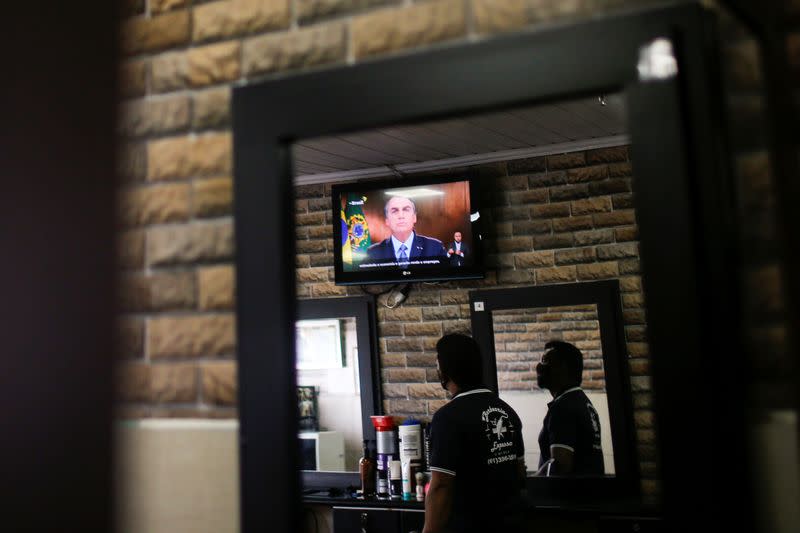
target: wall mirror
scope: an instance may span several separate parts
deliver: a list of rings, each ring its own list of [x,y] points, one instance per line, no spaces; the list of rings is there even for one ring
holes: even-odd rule
[[[696,5],[629,13],[579,24],[443,47],[430,50],[238,87],[233,94],[237,272],[237,320],[241,433],[243,529],[297,531],[299,496],[295,458],[298,428],[295,370],[296,271],[295,166],[301,158],[292,148],[313,139],[543,105],[561,101],[620,94],[624,101],[637,189],[633,201],[640,238],[641,274],[646,283],[647,333],[653,360],[653,377],[665,492],[683,494],[686,468],[704,471],[693,442],[719,440],[702,420],[684,416],[697,403],[673,384],[704,375],[699,365],[709,363],[708,354],[733,350],[726,328],[737,320],[727,297],[734,283],[728,259],[730,210],[724,142],[708,145],[708,139],[723,139],[717,128],[722,100],[711,94],[719,53],[709,36],[714,32],[713,14]],[[611,484],[629,483],[636,478],[626,466],[626,438],[616,439],[614,388],[601,305],[597,303],[614,458],[614,474],[599,478],[598,495]],[[464,329],[470,312],[466,302],[455,302],[448,311],[449,327]],[[509,268],[503,283],[526,286],[536,282],[529,269]],[[346,295],[325,270],[320,276],[329,295]],[[714,491],[710,475],[692,482],[692,493]],[[587,302],[558,302],[546,305],[528,302],[524,308],[576,306]],[[432,402],[405,402],[427,415]],[[333,225],[332,212],[308,217]],[[429,141],[419,137],[410,139],[425,148]],[[467,142],[472,141],[470,130],[458,134]],[[682,503],[699,506],[701,496]],[[335,172],[334,166],[308,172]],[[424,385],[428,373],[415,372]],[[394,161],[391,166],[403,173],[402,163]],[[264,353],[278,353],[286,356],[265,358]],[[427,320],[441,315],[420,312]],[[695,440],[683,438],[690,427]]]
[[[560,340],[572,343],[582,352],[584,359],[583,379],[581,386],[599,415],[601,430],[605,474],[613,475],[615,471],[603,356],[600,344],[601,340],[596,304],[584,304],[572,306],[528,307],[513,309],[492,309],[491,314],[494,351],[497,370],[496,377],[499,396],[511,405],[525,422],[524,441],[527,445],[526,464],[529,472],[535,472],[540,462],[540,452],[536,444],[547,409],[547,404],[553,399],[546,389],[541,389],[537,384],[536,366],[545,350],[545,344],[551,340]]]
[[[369,417],[380,412],[380,381],[376,357],[375,309],[372,296],[354,296],[322,299],[306,299],[297,301],[297,317],[295,334],[298,428],[300,461],[304,486],[310,489],[352,484],[352,477],[357,475],[363,440],[374,438],[374,430]]]
[[[518,412],[522,421],[528,474],[532,476],[538,468],[540,455],[537,441],[552,395],[537,386],[535,368],[549,339],[571,342],[584,354],[584,368],[581,386],[598,413],[600,420],[605,472],[595,483],[597,487],[606,482],[616,490],[636,491],[638,483],[638,463],[635,445],[630,386],[618,280],[603,281],[470,292],[473,333],[484,354],[486,382]],[[537,478],[532,480],[538,493],[546,493],[547,480]]]

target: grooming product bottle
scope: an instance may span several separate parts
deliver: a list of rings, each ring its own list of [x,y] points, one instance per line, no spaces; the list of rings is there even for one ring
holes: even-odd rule
[[[396,436],[394,418],[391,416],[370,416],[371,420],[376,431],[377,454],[391,455],[397,453]]]
[[[390,497],[393,499],[401,499],[403,494],[402,481],[402,468],[400,460],[392,460],[390,463]]]
[[[422,443],[420,422],[413,419],[408,419],[401,424],[399,428],[399,436],[400,458],[401,462],[406,460],[420,462],[422,458]]]
[[[427,423],[422,426],[423,446],[423,470],[429,473],[430,469],[430,425],[431,424]]]
[[[361,490],[362,496],[366,498],[371,497],[375,494],[376,466],[375,459],[372,457],[369,445],[369,441],[365,440],[363,442],[363,454],[359,462],[359,470],[361,485]]]
[[[422,448],[421,428],[419,420],[409,419],[402,423],[399,428],[399,452],[402,468],[402,476],[403,500],[415,500],[415,486],[416,484],[415,473],[421,470]]]
[[[414,498],[414,494],[412,491],[412,486],[411,465],[410,461],[401,461],[402,477],[402,500],[411,500]]]
[[[392,455],[380,454],[377,455],[376,480],[376,493],[379,498],[389,498],[389,464],[392,459]]]
[[[377,453],[376,490],[378,497],[383,498],[388,498],[390,493],[389,488],[389,463],[393,460],[397,450],[395,436],[396,434],[393,416],[372,416],[371,420],[376,430],[376,449]]]

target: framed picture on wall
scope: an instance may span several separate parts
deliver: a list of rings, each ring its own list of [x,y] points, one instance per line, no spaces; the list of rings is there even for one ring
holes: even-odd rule
[[[300,431],[319,431],[318,392],[316,386],[297,386],[298,400],[299,426]]]
[[[300,320],[296,322],[296,353],[297,359],[296,368],[300,370],[307,370],[340,368],[344,367],[342,344],[341,328],[339,319],[316,319],[314,320]]]

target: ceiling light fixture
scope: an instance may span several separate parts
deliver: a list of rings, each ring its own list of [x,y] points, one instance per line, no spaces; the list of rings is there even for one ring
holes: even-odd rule
[[[410,188],[406,189],[394,189],[391,191],[386,191],[384,194],[388,196],[399,196],[407,198],[414,198],[434,196],[440,196],[445,195],[443,191],[425,188]]]

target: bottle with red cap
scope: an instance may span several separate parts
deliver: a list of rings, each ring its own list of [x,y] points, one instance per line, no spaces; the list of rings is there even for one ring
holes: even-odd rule
[[[376,489],[378,497],[383,498],[390,498],[390,465],[397,453],[396,436],[394,418],[390,416],[372,416],[371,419],[376,430],[377,456]]]

